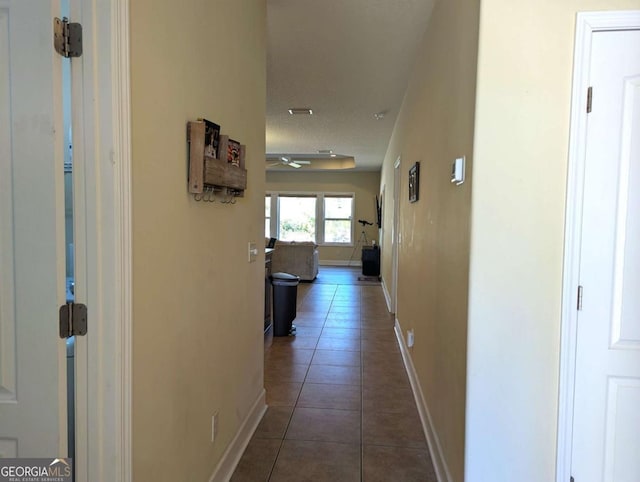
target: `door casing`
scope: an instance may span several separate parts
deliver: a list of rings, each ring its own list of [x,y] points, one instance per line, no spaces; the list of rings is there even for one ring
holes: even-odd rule
[[[391,312],[397,315],[397,295],[398,291],[397,287],[398,283],[399,245],[400,238],[399,234],[400,212],[400,171],[401,159],[399,156],[394,164],[393,174],[394,178],[393,203],[394,208],[393,213],[392,238],[392,282],[391,305]]]
[[[76,482],[117,481],[130,482],[132,477],[131,450],[131,339],[132,304],[131,299],[131,148],[130,125],[129,10],[129,0],[70,0],[70,20],[83,23],[84,53],[81,62],[72,63],[72,81],[74,164],[74,189],[83,199],[84,205],[75,222],[76,235],[83,238],[76,244],[82,248],[76,254],[76,289],[80,299],[85,299],[89,309],[89,331],[87,337],[77,337],[76,349]]]

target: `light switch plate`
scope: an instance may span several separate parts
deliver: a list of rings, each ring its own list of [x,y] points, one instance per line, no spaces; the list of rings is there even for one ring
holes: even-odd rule
[[[251,263],[256,261],[258,253],[257,246],[255,242],[249,242],[248,245],[248,262]]]
[[[452,165],[451,179],[451,183],[453,183],[456,185],[460,185],[464,183],[465,177],[465,168],[466,160],[464,156],[455,160]]]

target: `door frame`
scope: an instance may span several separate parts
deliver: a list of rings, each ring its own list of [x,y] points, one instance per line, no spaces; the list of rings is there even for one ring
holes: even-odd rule
[[[612,31],[630,29],[640,29],[640,11],[636,10],[620,11],[578,12],[576,19],[576,26],[569,144],[566,201],[563,276],[558,413],[557,456],[556,461],[556,482],[565,482],[570,479],[573,427],[575,380],[576,367],[575,363],[578,313],[576,307],[580,258],[585,156],[586,151],[587,117],[586,108],[590,66],[592,37],[595,32]]]
[[[392,243],[392,273],[391,312],[397,315],[397,295],[399,255],[399,235],[400,201],[400,185],[401,187],[400,174],[401,156],[398,157],[394,164],[393,175],[394,182],[393,197],[393,204]]]
[[[76,285],[78,292],[82,290],[89,308],[89,331],[87,336],[76,339],[76,482],[116,480],[130,482],[132,478],[131,415],[132,359],[132,303],[131,172],[129,26],[129,0],[78,0],[76,12],[70,13],[83,23],[85,52],[78,77],[82,85],[78,108],[74,107],[74,120],[81,129],[74,129],[74,157],[80,168],[83,211],[76,228],[84,246],[81,286]],[[80,138],[75,140],[77,130]]]

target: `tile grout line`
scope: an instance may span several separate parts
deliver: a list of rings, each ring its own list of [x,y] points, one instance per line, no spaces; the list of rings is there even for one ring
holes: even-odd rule
[[[320,336],[317,341],[303,379],[301,385],[300,390],[293,405],[290,417],[284,430],[280,444],[266,482],[270,481],[274,470],[280,456],[280,453],[285,442],[287,434],[297,407],[298,407],[298,403],[306,382],[312,362],[315,356]],[[321,330],[321,335],[324,330],[329,313],[327,311],[327,314],[324,318],[323,324]],[[309,294],[310,288],[303,298],[303,303]],[[335,292],[332,298],[332,303],[335,296]]]
[[[360,434],[360,478],[361,482],[364,480],[364,360],[362,342],[362,288],[359,291],[359,310],[360,346],[360,363],[361,383],[360,387],[361,401]]]
[[[312,385],[316,385],[313,390],[322,395],[324,389],[320,388],[323,384],[335,384],[331,377],[319,378],[317,382],[309,378],[311,368],[321,348],[320,339],[331,339],[324,346],[326,350],[345,353],[356,351],[350,348],[359,347],[360,355],[355,357],[348,356],[338,359],[326,353],[316,366],[322,366],[329,362],[328,366],[351,366],[356,360],[360,361],[359,371],[353,370],[353,375],[360,373],[360,389],[354,392],[360,394],[360,417],[359,478],[361,482],[365,480],[364,468],[365,462],[364,418],[365,366],[365,359],[373,362],[376,367],[379,361],[384,365],[391,357],[386,344],[390,334],[384,321],[386,311],[378,293],[365,286],[344,286],[339,281],[332,286],[318,289],[305,288],[298,304],[300,312],[308,312],[311,321],[316,319],[321,323],[308,325],[306,328],[319,327],[317,338],[309,347],[310,356],[303,375],[300,370],[296,376],[301,381],[299,391],[291,401],[291,412],[281,425],[282,431],[280,436],[273,445],[272,462],[263,473],[267,481],[275,480],[280,472],[276,473],[274,468],[291,462],[288,455],[293,446],[284,447],[296,410],[301,409],[302,391]],[[384,438],[378,440],[374,437],[371,446],[419,450],[422,448],[409,446],[399,441]],[[320,443],[324,442],[351,445],[349,441],[331,442],[306,437],[311,436],[304,431],[297,434],[303,438],[289,439],[289,442]],[[286,354],[289,350],[286,342],[278,347],[273,345],[274,353]],[[337,338],[354,339],[353,343],[333,344],[333,337]],[[344,408],[331,408],[338,417],[338,412],[349,411],[355,406],[351,404]],[[340,330],[350,328],[357,332],[350,331],[330,333],[333,328]],[[369,465],[377,463],[375,453],[372,459],[370,454],[368,461]],[[307,339],[298,348],[306,350]],[[312,395],[308,400],[311,405],[316,404]],[[378,412],[373,398],[373,414]],[[352,383],[338,385],[356,388]],[[270,376],[278,375],[278,370],[272,370]],[[339,323],[344,316],[344,326]],[[338,365],[331,365],[333,359]],[[303,408],[324,408],[311,406]],[[375,330],[385,328],[384,332]],[[393,341],[397,344],[397,340],[392,336]],[[285,351],[278,351],[282,346]],[[329,419],[335,419],[329,414]],[[372,428],[375,432],[375,422]],[[339,349],[346,347],[350,349]]]
[[[270,481],[274,470],[280,456],[281,451],[285,441],[287,433],[291,424],[297,403],[301,393],[308,374],[313,357],[315,354],[315,348],[314,351],[314,355],[313,354],[310,360],[304,375],[301,386],[300,391],[297,396],[293,406],[285,428],[282,434],[279,445],[278,450],[272,464],[267,478],[267,482]],[[308,295],[308,290],[301,302],[305,302],[304,301]]]
[[[365,316],[365,308],[363,305],[363,300],[364,296],[362,287],[358,287],[356,296],[357,300],[356,306],[351,309],[352,314],[357,311],[358,315],[358,334],[357,336],[360,354],[359,356],[360,362],[360,410],[361,414],[360,419],[360,480],[362,481],[364,477],[364,366],[364,359],[362,331],[364,326],[363,319]],[[325,335],[327,335],[327,322],[330,318],[334,304],[338,299],[337,297],[341,285],[337,285],[330,302],[320,330],[320,334],[313,348],[313,352],[301,384],[300,392],[298,393],[285,429],[273,464],[269,473],[268,481],[272,477],[275,466],[278,460],[294,415],[301,398],[302,391],[307,383],[312,384],[308,379],[311,366],[319,349],[319,340]],[[312,293],[309,289],[300,303],[304,303],[308,296]],[[338,350],[341,351],[352,351],[350,350]],[[308,441],[315,441],[313,438]],[[352,410],[345,409],[347,412]]]

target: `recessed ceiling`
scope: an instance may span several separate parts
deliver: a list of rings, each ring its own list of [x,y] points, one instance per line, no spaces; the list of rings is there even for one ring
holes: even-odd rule
[[[346,156],[335,154],[322,153],[312,154],[300,154],[294,155],[280,153],[282,154],[268,154],[266,159],[267,163],[266,169],[270,171],[282,170],[289,171],[323,171],[330,170],[334,171],[345,170],[352,170],[356,167],[354,158],[351,156]],[[294,166],[289,165],[293,162]]]
[[[434,0],[267,0],[268,19],[267,96],[266,144],[268,160],[282,156],[303,157],[322,160],[327,154],[318,154],[319,150],[331,150],[343,157],[355,159],[355,170],[376,170],[380,168],[405,91],[417,48],[428,22]],[[290,115],[288,109],[301,106],[313,110],[313,115]]]

